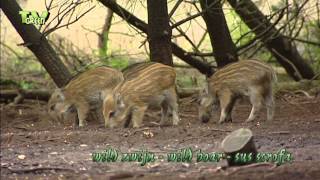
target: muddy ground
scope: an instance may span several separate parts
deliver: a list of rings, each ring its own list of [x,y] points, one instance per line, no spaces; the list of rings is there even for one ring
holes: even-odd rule
[[[146,126],[139,129],[128,128],[124,129],[105,129],[101,123],[89,122],[88,126],[82,129],[73,129],[69,121],[63,124],[51,121],[46,112],[46,102],[32,101],[26,101],[22,104],[12,106],[1,104],[1,177],[8,179],[22,178],[63,179],[67,178],[82,179],[133,179],[137,178],[146,179],[268,179],[320,179],[320,97],[311,98],[301,95],[283,95],[277,98],[275,119],[271,122],[266,122],[266,114],[265,109],[260,113],[260,117],[253,123],[243,123],[250,111],[250,105],[246,102],[241,102],[236,105],[233,115],[233,122],[220,125],[216,123],[218,116],[205,125],[197,120],[197,104],[190,98],[182,99],[180,105],[181,124],[176,127],[170,126],[160,127],[156,124],[160,119],[160,115],[156,112],[148,112],[144,121]],[[166,161],[166,154],[184,148],[190,147],[195,151],[201,149],[205,152],[214,152],[219,151],[219,144],[228,133],[242,127],[247,127],[253,131],[255,144],[259,152],[275,152],[283,148],[292,153],[294,158],[293,162],[277,166],[270,164],[264,164],[225,168],[226,161],[197,163],[195,156],[192,163],[174,163]],[[144,149],[154,153],[158,157],[162,154],[165,158],[142,166],[137,162],[92,162],[91,153],[104,151],[108,147],[112,147],[122,152],[131,152]]]

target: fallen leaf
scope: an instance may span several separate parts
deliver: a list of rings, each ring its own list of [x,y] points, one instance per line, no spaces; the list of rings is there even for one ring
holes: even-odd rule
[[[18,155],[18,159],[21,159],[22,160],[26,158],[26,156],[24,155]]]
[[[143,131],[144,136],[148,137],[146,138],[151,138],[155,135],[149,130],[147,131]]]

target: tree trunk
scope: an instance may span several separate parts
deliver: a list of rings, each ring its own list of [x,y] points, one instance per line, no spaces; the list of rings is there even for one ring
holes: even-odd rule
[[[228,0],[229,3],[235,10],[240,17],[246,24],[257,36],[263,34],[265,38],[261,38],[261,41],[264,42],[268,50],[270,50],[273,55],[276,59],[285,69],[290,76],[295,80],[307,79],[311,79],[314,77],[314,73],[312,69],[308,63],[302,58],[294,44],[293,44],[281,34],[278,31],[271,22],[266,19],[266,18],[254,3],[250,0],[243,0],[239,1],[235,0]]]
[[[106,57],[108,48],[108,42],[109,32],[111,27],[113,15],[113,11],[112,10],[108,8],[107,13],[103,27],[101,32],[98,36],[98,44],[99,52],[100,56],[105,57]]]
[[[218,67],[222,67],[229,63],[236,62],[238,59],[236,48],[235,44],[234,44],[230,35],[229,31],[224,14],[222,9],[222,5],[221,0],[200,0],[202,10],[207,9],[202,16],[206,24],[208,32],[211,42],[214,56],[217,63]]]
[[[171,41],[171,37],[172,31],[170,26],[169,25],[169,20],[167,6],[167,0],[156,0],[158,1],[151,0],[147,0],[148,18],[148,38],[150,53],[150,57],[151,61],[158,62],[168,65],[173,66],[172,56]]]
[[[148,34],[147,29],[148,24],[147,24],[126,10],[120,6],[113,0],[99,0],[103,5],[113,10],[113,12],[117,14],[119,16],[138,29],[147,34]],[[190,55],[180,47],[176,44],[171,42],[172,50],[173,54],[190,65],[198,70],[202,73],[208,75],[206,76],[210,76],[212,75],[214,71],[213,70],[209,65]]]
[[[33,25],[22,24],[21,18],[18,11],[22,11],[18,3],[14,0],[1,0],[1,7],[4,13],[10,21],[14,27],[20,35],[24,41],[24,45],[28,47],[34,54],[47,71],[58,87],[61,87],[66,84],[71,77],[71,75],[68,70],[45,38],[42,35]]]

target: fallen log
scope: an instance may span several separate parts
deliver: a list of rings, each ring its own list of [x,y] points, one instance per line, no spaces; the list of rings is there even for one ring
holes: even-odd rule
[[[1,103],[6,102],[4,103],[13,102],[16,104],[22,103],[24,99],[31,99],[35,100],[48,101],[51,95],[52,91],[41,89],[26,90],[20,89],[1,89],[0,92],[0,101]],[[183,98],[192,96],[193,95],[198,94],[200,89],[198,88],[179,88],[178,90],[178,94],[179,98]]]
[[[0,90],[0,102],[13,102],[14,104],[18,104],[23,102],[24,99],[31,99],[44,101],[48,101],[52,92],[47,90],[27,90],[19,89],[15,90],[9,89],[11,90]]]

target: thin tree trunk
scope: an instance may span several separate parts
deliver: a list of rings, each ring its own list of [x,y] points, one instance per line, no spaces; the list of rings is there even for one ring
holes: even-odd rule
[[[113,15],[113,11],[112,10],[108,8],[107,13],[103,27],[101,32],[98,36],[98,45],[100,56],[105,57],[107,53],[108,48],[109,32],[111,27]]]
[[[1,0],[1,8],[5,14],[16,30],[20,35],[24,41],[24,44],[30,49],[47,71],[58,87],[61,87],[66,84],[71,77],[71,75],[66,67],[60,59],[54,50],[50,45],[46,39],[42,35],[33,25],[22,24],[21,18],[19,12],[21,9],[18,3],[14,0]]]
[[[268,37],[266,38],[261,38],[261,41],[264,42],[267,48],[273,55],[280,64],[284,67],[287,72],[292,78],[296,80],[307,79],[311,79],[314,77],[314,73],[312,69],[308,63],[302,58],[294,44],[293,44],[286,38],[281,34],[277,30],[270,21],[268,21],[261,11],[258,8],[251,0],[243,0],[239,1],[235,0],[228,0],[229,3],[235,10],[240,17],[246,24],[249,28],[253,30],[256,35],[266,34],[262,37]]]
[[[147,34],[148,34],[147,29],[148,24],[147,24],[126,10],[120,6],[113,0],[99,0],[102,4],[108,8],[112,9],[114,13],[115,13],[119,16],[138,29]],[[209,65],[190,55],[180,47],[176,44],[171,42],[172,50],[173,54],[180,58],[180,59],[184,61],[198,70],[202,73],[207,75],[208,76],[212,75],[214,71],[213,70]]]
[[[235,44],[234,44],[230,35],[226,20],[222,9],[222,5],[221,0],[200,0],[202,10],[207,9],[202,16],[206,24],[212,47],[214,56],[217,63],[218,67],[222,67],[229,63],[236,62],[238,59],[236,48]]]
[[[147,0],[148,18],[148,38],[150,53],[150,57],[151,61],[158,62],[160,62],[167,65],[173,66],[172,56],[171,41],[171,37],[172,31],[170,26],[169,25],[169,20],[167,6],[167,0],[156,0],[158,1],[151,0]]]

